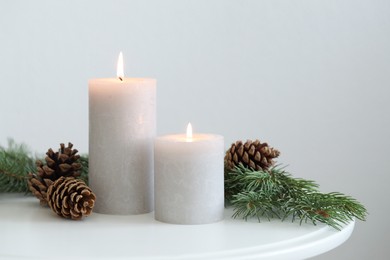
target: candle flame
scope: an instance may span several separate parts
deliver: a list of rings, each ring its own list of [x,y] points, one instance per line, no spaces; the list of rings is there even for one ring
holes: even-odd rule
[[[119,54],[117,66],[117,76],[119,80],[123,81],[124,77],[124,70],[123,59],[123,55],[121,51]]]
[[[186,133],[187,141],[192,141],[193,134],[192,133],[192,127],[191,123],[188,123]]]

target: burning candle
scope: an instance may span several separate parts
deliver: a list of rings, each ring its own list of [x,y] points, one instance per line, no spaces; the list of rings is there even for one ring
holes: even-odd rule
[[[167,135],[155,138],[155,219],[162,222],[177,224],[204,224],[216,222],[223,219],[224,205],[224,167],[223,163],[224,153],[224,139],[221,135],[207,134],[192,134],[192,127],[190,123],[187,128],[187,134]]]
[[[141,214],[153,211],[153,143],[156,132],[156,80],[145,78],[125,78],[123,71],[123,58],[121,52],[118,61],[117,78],[109,78],[93,79],[89,81],[89,184],[97,197],[94,211],[100,213],[124,215],[129,214]]]

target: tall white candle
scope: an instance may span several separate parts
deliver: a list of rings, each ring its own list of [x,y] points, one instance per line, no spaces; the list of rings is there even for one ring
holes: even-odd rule
[[[224,176],[223,172],[224,144],[223,136],[210,134],[193,134],[187,131],[188,135],[169,135],[157,137],[155,141],[155,219],[159,221],[176,224],[203,224],[216,222],[223,219],[224,205]]]
[[[153,211],[153,143],[156,132],[156,80],[144,78],[124,78],[118,68],[118,78],[93,79],[89,81],[89,184],[97,197],[94,211],[100,213],[125,215],[123,214],[141,214]]]

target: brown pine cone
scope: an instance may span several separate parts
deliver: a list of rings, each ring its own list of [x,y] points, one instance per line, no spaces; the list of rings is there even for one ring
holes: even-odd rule
[[[96,198],[95,194],[92,191],[82,180],[71,177],[61,177],[49,186],[47,193],[47,199],[49,207],[58,215],[65,218],[69,218],[74,220],[78,220],[85,216],[90,215],[94,206]]]
[[[228,169],[231,169],[237,166],[241,163],[246,167],[252,168],[254,170],[265,170],[274,164],[273,159],[278,157],[280,153],[279,151],[273,148],[269,147],[267,143],[262,143],[258,140],[253,141],[247,140],[244,145],[241,140],[233,143],[226,153],[225,158],[225,164]]]
[[[81,164],[77,162],[80,157],[77,153],[79,151],[76,149],[72,149],[73,144],[69,142],[67,147],[62,143],[60,144],[60,148],[58,152],[55,152],[50,148],[46,154],[47,155],[45,158],[46,164],[39,160],[36,161],[37,173],[29,173],[28,185],[30,190],[40,201],[41,206],[47,205],[46,196],[48,185],[47,186],[48,181],[55,181],[62,176],[67,177],[76,177],[80,176]]]

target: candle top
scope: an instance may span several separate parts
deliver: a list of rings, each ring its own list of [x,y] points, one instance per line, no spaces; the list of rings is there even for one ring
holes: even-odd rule
[[[99,84],[106,85],[128,84],[132,85],[137,84],[149,84],[154,85],[156,84],[156,80],[152,78],[133,78],[125,77],[124,74],[124,68],[123,55],[121,51],[119,54],[117,65],[117,77],[115,78],[96,78],[89,80],[89,84],[96,85],[101,85]]]
[[[90,78],[89,83],[98,84],[124,84],[128,83],[132,84],[137,83],[150,83],[154,84],[156,83],[156,79],[150,78],[130,78],[126,77],[121,80],[117,78],[99,78],[91,79]]]
[[[223,136],[214,134],[196,133],[198,134],[193,134],[191,138],[188,138],[186,134],[171,134],[157,137],[160,141],[175,142],[189,142],[187,143],[196,142],[209,141],[219,139],[223,139]]]

